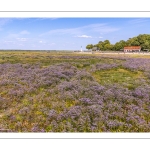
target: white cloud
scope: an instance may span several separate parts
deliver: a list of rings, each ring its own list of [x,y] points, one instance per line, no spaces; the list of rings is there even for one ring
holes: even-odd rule
[[[40,40],[39,43],[44,44],[47,42]]]
[[[19,41],[27,41],[27,38],[15,38]]]
[[[86,35],[82,35],[78,36],[74,36],[74,37],[85,38],[104,38],[100,36],[101,37],[94,37]]]
[[[12,19],[6,18],[0,18],[0,27],[3,26],[8,23],[12,21]]]
[[[18,33],[11,33],[5,38],[12,38],[10,39],[15,38],[18,40],[22,40],[23,41],[27,40],[27,38],[23,38],[20,36],[25,36],[31,33],[26,30],[24,30]]]
[[[10,39],[8,40],[13,39],[15,39],[19,41],[27,41],[28,38],[25,38],[21,36],[26,36],[27,34],[31,34],[27,31],[25,30],[23,31],[22,31],[18,33],[10,33],[7,37],[6,35],[6,39]]]
[[[47,32],[40,35],[41,36],[49,35],[56,34],[60,34],[58,35],[63,34],[76,34],[81,32],[76,28],[71,28],[69,29],[59,29],[51,30]]]
[[[16,43],[13,41],[2,41],[5,43]]]
[[[80,35],[82,36],[76,36],[74,37],[85,38],[92,38],[92,36],[84,35]]]
[[[24,34],[29,34],[31,33],[26,30],[21,31],[20,34],[26,35]]]
[[[89,30],[89,31],[94,32],[96,32],[100,34],[105,34],[120,30],[119,28],[109,26],[106,24],[92,24],[88,26]]]
[[[61,35],[62,34],[66,34],[70,35],[71,34],[75,35],[79,34],[78,35],[86,33],[84,32],[89,32],[91,33],[96,32],[100,34],[104,34],[112,32],[119,30],[119,28],[112,27],[107,25],[108,24],[92,24],[88,25],[75,28],[69,28],[57,29],[51,30],[40,35],[39,36],[51,35],[55,35],[57,34]]]
[[[27,23],[31,23],[39,21],[48,20],[52,20],[52,21],[60,18],[52,17],[54,18],[41,18],[29,19],[29,22]]]
[[[20,35],[16,34],[10,34],[6,37],[12,39],[12,38],[16,38]]]
[[[139,24],[144,23],[150,20],[144,18],[140,18],[138,19],[133,19],[127,22],[130,24]]]

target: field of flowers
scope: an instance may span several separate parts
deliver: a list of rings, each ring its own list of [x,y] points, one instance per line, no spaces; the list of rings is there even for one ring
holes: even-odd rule
[[[54,52],[41,52],[35,51],[31,52],[25,51],[1,51],[0,54],[0,131],[7,132],[150,132],[150,58],[138,57],[134,57],[123,55],[110,56],[90,54],[82,55],[72,53]]]

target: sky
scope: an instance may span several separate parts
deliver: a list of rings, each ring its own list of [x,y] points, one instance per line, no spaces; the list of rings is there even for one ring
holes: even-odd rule
[[[89,44],[96,44],[100,41],[109,40],[113,44],[121,40],[127,40],[131,38],[140,34],[150,34],[150,18],[89,18],[84,18],[0,18],[0,49],[5,49],[38,50],[80,50],[82,45],[82,50],[86,50],[86,46]]]

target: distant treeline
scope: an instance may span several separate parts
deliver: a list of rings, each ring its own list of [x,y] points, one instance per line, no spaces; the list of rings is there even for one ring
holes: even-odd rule
[[[129,38],[127,41],[121,40],[120,41],[115,43],[116,44],[111,44],[109,40],[101,41],[97,42],[99,43],[94,45],[92,44],[88,44],[86,47],[86,49],[93,49],[91,48],[96,47],[100,50],[103,51],[110,50],[114,51],[118,51],[124,48],[124,46],[141,46],[141,50],[146,50],[150,49],[150,34],[141,34],[137,36],[132,38]]]

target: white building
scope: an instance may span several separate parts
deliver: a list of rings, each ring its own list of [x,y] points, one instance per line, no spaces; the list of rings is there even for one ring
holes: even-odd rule
[[[81,48],[81,53],[83,50],[82,49],[82,45]]]

